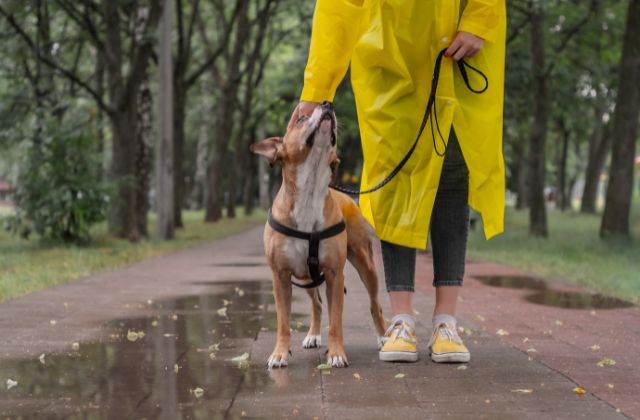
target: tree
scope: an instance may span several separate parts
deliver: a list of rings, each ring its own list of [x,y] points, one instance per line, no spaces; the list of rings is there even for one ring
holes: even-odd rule
[[[612,134],[612,157],[605,206],[600,232],[601,237],[617,236],[630,237],[630,214],[632,198],[634,162],[638,129],[638,121],[640,114],[640,42],[640,0],[630,0],[628,10],[622,56],[620,64],[618,93],[613,121]]]

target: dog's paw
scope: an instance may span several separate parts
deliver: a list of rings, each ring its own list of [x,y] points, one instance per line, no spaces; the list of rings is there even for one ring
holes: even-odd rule
[[[340,350],[336,351],[328,351],[327,364],[333,367],[340,368],[348,366],[348,361],[344,350]]]
[[[280,352],[274,351],[267,361],[267,369],[278,368],[283,368],[288,366],[288,362],[287,360],[288,354],[285,352]]]
[[[321,335],[307,335],[304,339],[302,343],[302,347],[307,349],[310,348],[317,348],[321,346]]]

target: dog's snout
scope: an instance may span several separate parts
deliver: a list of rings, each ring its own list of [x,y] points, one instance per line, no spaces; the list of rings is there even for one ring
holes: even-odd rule
[[[327,101],[323,101],[320,105],[323,109],[332,110],[333,110],[333,106],[331,102]]]

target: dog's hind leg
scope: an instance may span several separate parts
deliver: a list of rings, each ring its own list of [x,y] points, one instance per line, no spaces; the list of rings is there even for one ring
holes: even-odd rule
[[[383,343],[383,338],[385,331],[385,324],[380,303],[378,299],[378,292],[379,288],[378,279],[373,257],[372,241],[368,238],[363,242],[359,243],[357,247],[349,247],[347,257],[349,261],[356,269],[370,297],[370,310],[374,325],[376,329],[378,346],[381,347]]]
[[[302,348],[316,348],[321,346],[321,326],[322,304],[318,287],[313,289],[307,289],[307,292],[311,300],[311,321],[309,330],[307,335],[302,342]]]
[[[277,324],[277,336],[275,348],[268,360],[267,365],[268,368],[286,367],[288,363],[287,359],[289,355],[291,334],[290,325],[291,302],[292,296],[291,273],[283,271],[279,272],[273,271],[273,290],[276,308]]]

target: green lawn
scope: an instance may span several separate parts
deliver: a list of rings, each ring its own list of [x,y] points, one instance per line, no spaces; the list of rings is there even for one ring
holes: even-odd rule
[[[574,212],[566,212],[552,211],[548,213],[550,235],[548,239],[533,238],[528,235],[528,212],[507,208],[506,225],[506,232],[486,242],[480,228],[470,235],[469,255],[474,258],[500,262],[536,274],[550,278],[556,278],[583,285],[608,295],[615,296],[640,303],[640,207],[636,206],[632,217],[633,241],[603,241],[598,237],[601,215],[585,215]]]
[[[95,240],[91,245],[85,246],[44,244],[36,239],[22,240],[0,230],[0,301],[15,297],[87,276],[92,273],[126,265],[146,258],[163,254],[175,250],[187,248],[206,241],[217,239],[240,232],[258,224],[266,219],[265,211],[257,211],[250,217],[245,217],[241,208],[236,219],[225,219],[213,224],[203,224],[203,212],[184,212],[185,229],[177,231],[176,240],[166,242],[151,239],[134,244],[125,240],[115,239],[108,236],[104,225],[96,226],[94,235]],[[152,219],[149,226],[151,231],[156,227]]]

